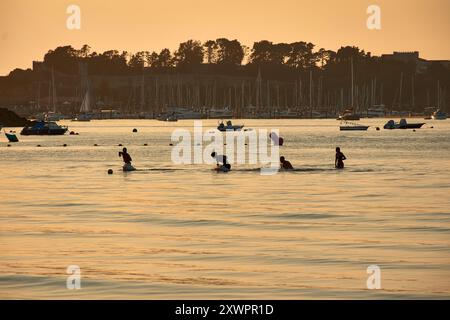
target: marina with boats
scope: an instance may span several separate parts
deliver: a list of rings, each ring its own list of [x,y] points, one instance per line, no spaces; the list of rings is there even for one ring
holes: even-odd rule
[[[343,59],[341,64],[345,74],[329,85],[322,74],[324,70],[317,69],[303,70],[292,80],[273,79],[273,75],[263,67],[254,68],[251,75],[243,77],[233,76],[177,74],[160,74],[144,68],[141,73],[122,76],[107,77],[89,73],[87,65],[80,62],[78,75],[68,75],[54,68],[41,63],[36,63],[32,71],[39,76],[27,91],[32,93],[21,99],[7,99],[11,102],[0,101],[0,105],[30,119],[49,121],[57,121],[65,119],[82,122],[107,119],[157,119],[170,122],[186,119],[334,119],[349,121],[357,121],[362,118],[401,118],[422,117],[428,120],[445,120],[448,103],[448,88],[438,80],[432,84],[436,89],[424,91],[420,87],[419,74],[406,75],[404,71],[399,72],[397,81],[383,79],[381,76],[361,74],[363,67],[357,57]]]

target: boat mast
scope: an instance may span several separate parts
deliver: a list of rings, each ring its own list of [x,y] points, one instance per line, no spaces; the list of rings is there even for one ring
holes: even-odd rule
[[[52,98],[53,112],[56,113],[56,95],[55,84],[54,73],[54,69],[52,66]]]
[[[402,105],[402,94],[403,78],[403,72],[401,72],[400,81],[399,97],[399,109],[401,109]]]
[[[310,70],[310,77],[309,81],[310,79],[309,88],[309,98],[310,114],[311,119],[312,117],[313,112],[312,101],[312,70]]]
[[[440,109],[440,80],[438,80],[437,85],[437,109]]]
[[[377,89],[377,77],[375,77],[374,80],[373,84],[372,101],[372,105],[376,105],[378,104],[377,101],[376,97]]]
[[[144,76],[144,72],[142,72],[141,87],[141,97],[140,112],[142,113],[144,110],[145,98],[144,83],[145,81]]]
[[[261,98],[261,85],[262,81],[261,72],[260,68],[258,68],[258,73],[256,81],[256,109],[259,113],[261,111],[260,108],[261,107],[260,104],[262,104]]]
[[[238,116],[242,117],[244,112],[244,116],[248,115],[247,114],[247,109],[245,105],[245,84],[243,80],[241,83],[241,106],[240,115]]]
[[[279,89],[279,85],[277,82],[276,88],[277,104],[277,112],[279,111],[280,103]]]
[[[354,106],[354,70],[353,57],[351,57],[351,106],[352,110]]]
[[[299,106],[300,108],[303,107],[303,93],[302,82],[302,78],[300,74],[299,83]]]
[[[41,89],[40,91],[41,87],[41,82],[39,79],[38,83],[38,87],[37,102],[37,109],[40,110],[40,95],[41,91],[40,93]]]

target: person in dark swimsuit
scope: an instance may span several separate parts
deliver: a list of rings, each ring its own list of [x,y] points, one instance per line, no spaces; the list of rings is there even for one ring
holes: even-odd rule
[[[294,169],[292,165],[289,161],[286,160],[284,156],[281,156],[280,159],[280,165],[281,169],[288,170],[292,170]]]
[[[344,167],[344,160],[346,160],[347,159],[343,153],[341,152],[339,147],[336,148],[335,166],[338,169],[343,169]]]
[[[227,160],[227,156],[223,155],[219,155],[215,153],[217,152],[212,152],[211,155],[211,157],[215,159],[217,163],[217,167],[221,167],[222,166],[227,169],[230,170],[231,170],[231,166],[228,162]]]
[[[132,159],[130,155],[127,151],[127,148],[122,148],[124,149],[120,152],[119,153],[119,157],[122,157],[125,164],[127,164],[131,165],[131,163]]]

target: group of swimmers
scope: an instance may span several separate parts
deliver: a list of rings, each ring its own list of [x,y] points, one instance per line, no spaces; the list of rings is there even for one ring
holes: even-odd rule
[[[211,152],[211,157],[215,159],[217,164],[216,171],[222,171],[227,172],[231,170],[231,166],[228,162],[226,155],[220,155],[215,152]],[[132,171],[136,170],[131,163],[132,159],[130,155],[127,151],[127,148],[123,148],[123,150],[119,153],[119,157],[123,157],[122,158],[124,162],[123,171]],[[335,163],[335,167],[338,169],[344,169],[344,162],[347,158],[341,151],[339,147],[336,148]],[[295,170],[290,162],[291,161],[286,160],[284,156],[280,156],[280,169],[285,170]]]
[[[346,157],[341,151],[339,147],[336,148],[335,163],[335,168],[338,169],[343,169],[344,167],[344,160],[348,159]],[[292,170],[294,169],[291,163],[287,160],[286,160],[284,156],[281,156],[280,159],[280,168],[284,170]]]

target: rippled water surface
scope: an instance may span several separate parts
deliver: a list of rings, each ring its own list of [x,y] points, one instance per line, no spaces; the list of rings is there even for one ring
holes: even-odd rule
[[[171,161],[170,135],[175,127],[192,130],[193,121],[168,123],[146,120],[121,120],[84,123],[66,122],[79,136],[39,137],[19,137],[21,142],[8,147],[4,135],[0,139],[1,178],[2,191],[0,195],[0,298],[114,298],[152,299],[193,298],[313,299],[321,298],[450,298],[450,121],[431,121],[421,130],[376,130],[372,127],[366,132],[339,132],[336,120],[243,120],[247,128],[279,129],[286,142],[281,151],[298,170],[263,177],[253,165],[236,165],[229,174],[212,173],[210,165],[174,165]],[[381,267],[382,289],[373,291],[366,288],[366,268],[373,263]],[[66,290],[66,267],[77,264],[81,269],[81,290]],[[122,173],[118,143],[127,146],[139,171]],[[340,146],[348,158],[345,171],[333,170],[335,146]],[[384,119],[362,121],[382,128]],[[217,121],[204,121],[205,128],[215,126]],[[113,175],[106,174],[109,168],[115,169]]]

